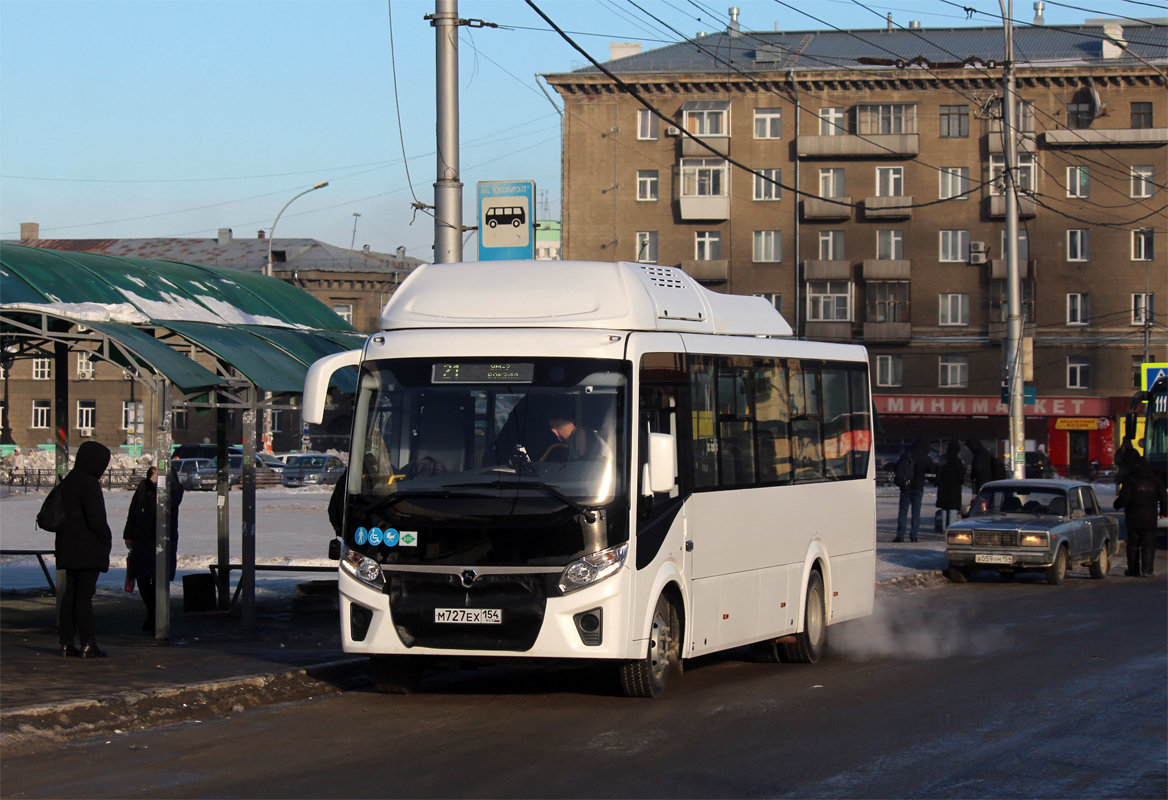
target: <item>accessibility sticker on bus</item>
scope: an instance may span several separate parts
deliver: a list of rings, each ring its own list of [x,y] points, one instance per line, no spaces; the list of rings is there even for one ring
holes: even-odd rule
[[[417,536],[416,532],[406,531],[402,531],[399,535],[399,540],[398,544],[403,547],[410,546],[410,547],[417,546]]]
[[[368,531],[363,527],[359,527],[355,532],[354,538],[357,545],[364,545],[368,540]]]
[[[388,528],[384,533],[384,544],[389,547],[393,547],[398,544],[399,532],[393,528]]]
[[[381,528],[374,528],[369,532],[369,536],[368,540],[370,545],[377,546],[381,544],[383,540],[383,534]]]

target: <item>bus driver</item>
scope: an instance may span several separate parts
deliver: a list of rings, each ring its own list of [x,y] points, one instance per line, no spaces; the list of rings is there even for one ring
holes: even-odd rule
[[[566,444],[568,448],[567,461],[573,461],[583,458],[613,458],[613,453],[602,437],[595,431],[589,428],[577,426],[571,415],[566,412],[557,412],[549,416],[549,426],[559,442]]]

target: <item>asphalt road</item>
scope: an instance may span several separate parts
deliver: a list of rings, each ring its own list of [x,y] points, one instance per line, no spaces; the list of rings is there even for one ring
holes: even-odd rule
[[[657,701],[619,699],[606,672],[593,669],[547,674],[511,668],[428,677],[420,695],[384,697],[370,690],[260,709],[226,717],[4,754],[2,796],[179,797],[603,797],[1165,797],[1168,793],[1168,679],[1168,588],[1161,565],[1158,578],[1090,580],[1081,569],[1058,588],[1027,575],[1008,585],[989,575],[970,584],[913,591],[881,590],[876,617],[831,628],[830,652],[817,666],[751,664],[744,649],[693,664]]]

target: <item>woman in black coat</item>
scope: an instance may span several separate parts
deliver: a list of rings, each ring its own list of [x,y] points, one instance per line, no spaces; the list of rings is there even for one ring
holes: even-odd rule
[[[151,466],[148,476],[139,483],[131,502],[123,537],[129,551],[127,558],[127,579],[137,580],[140,595],[146,607],[147,618],[141,630],[154,634],[156,615],[155,593],[156,561],[156,523],[158,470]],[[170,519],[168,565],[168,581],[173,581],[176,575],[178,531],[178,511],[184,491],[174,470],[168,471],[168,490],[170,497]]]
[[[946,461],[939,469],[937,481],[937,495],[936,506],[942,510],[942,522],[945,529],[956,522],[962,503],[962,491],[966,476],[965,466],[960,457],[961,445],[958,440],[954,439],[949,442]]]
[[[92,602],[99,574],[108,571],[112,540],[112,534],[108,524],[100,480],[111,459],[111,451],[99,442],[88,441],[81,444],[76,455],[73,469],[63,478],[59,487],[61,500],[67,512],[67,519],[55,536],[55,556],[57,568],[66,571],[66,581],[60,607],[59,633],[60,655],[99,658],[108,655],[97,647]],[[79,636],[82,647],[79,651],[74,642],[75,633]]]

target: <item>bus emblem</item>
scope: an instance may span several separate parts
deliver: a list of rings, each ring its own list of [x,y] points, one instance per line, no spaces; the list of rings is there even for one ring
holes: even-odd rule
[[[461,576],[461,582],[465,588],[471,588],[478,578],[478,575],[476,571],[472,569],[462,571]]]

